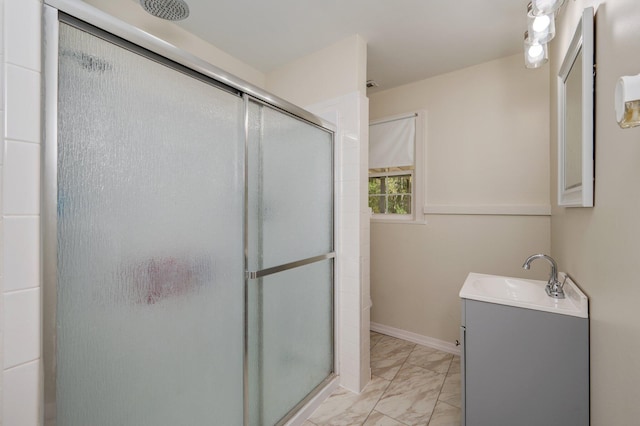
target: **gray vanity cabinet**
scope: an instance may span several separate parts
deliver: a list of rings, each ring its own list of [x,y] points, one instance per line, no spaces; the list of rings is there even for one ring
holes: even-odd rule
[[[467,299],[462,299],[462,323],[461,332],[462,354],[461,360],[462,374],[462,426],[589,426],[589,319]]]

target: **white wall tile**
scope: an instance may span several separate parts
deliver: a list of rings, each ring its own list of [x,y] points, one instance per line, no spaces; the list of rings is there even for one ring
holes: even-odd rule
[[[339,272],[342,276],[357,279],[359,278],[360,269],[359,258],[356,256],[351,256],[343,255],[339,264]]]
[[[4,35],[6,42],[5,54],[7,62],[37,71],[41,71],[41,3],[37,0],[5,0],[5,11],[4,15],[7,19],[4,22]]]
[[[343,238],[339,239],[337,246],[340,253],[346,256],[360,256],[359,232],[359,228],[349,228],[343,227],[342,232],[344,236]]]
[[[345,356],[340,360],[340,364],[341,370],[344,369],[344,371],[359,371],[360,367],[360,361],[357,353],[355,354],[350,354],[354,356]]]
[[[40,286],[40,252],[39,248],[40,238],[40,222],[38,216],[22,217],[9,216],[4,218],[3,224],[4,232],[3,252],[4,276],[4,292],[22,290]]]
[[[358,329],[360,326],[360,318],[359,301],[360,297],[357,293],[355,296],[354,308],[345,307],[345,309],[340,308],[340,323],[342,330],[345,327],[352,327]]]
[[[40,145],[32,143],[5,141],[5,154],[6,164],[4,168],[3,193],[3,203],[4,215],[36,215],[40,213]]]
[[[341,169],[340,173],[340,177],[342,181],[357,181],[360,175],[359,164],[344,164]]]
[[[40,334],[41,315],[40,310],[40,288],[32,289],[4,294],[4,367],[9,368],[38,359],[41,353]]]
[[[40,102],[41,98],[40,85],[40,73],[16,66],[16,65],[7,64],[5,70],[5,136],[9,139],[39,143],[41,138],[40,131],[41,126],[40,119]]]
[[[343,210],[344,214],[360,213],[360,190],[358,181],[343,181],[339,183],[340,191],[339,193],[341,198]]]
[[[349,371],[344,371],[346,372],[341,372],[340,377],[340,385],[345,388],[351,391],[356,393],[360,392],[362,388],[360,385],[360,373],[357,371],[353,372]]]
[[[4,388],[3,414],[4,420],[3,425],[8,426],[37,426],[39,423],[39,387],[40,365],[40,361],[35,361],[11,369],[5,370],[3,374]]]
[[[342,355],[343,355],[342,359],[351,358],[356,360],[360,359],[359,348],[360,348],[360,344],[359,340],[347,340],[345,338],[341,344]]]

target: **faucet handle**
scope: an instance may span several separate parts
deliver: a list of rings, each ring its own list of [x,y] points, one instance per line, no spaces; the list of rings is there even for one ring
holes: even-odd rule
[[[546,287],[545,290],[548,295],[556,299],[565,299],[565,294],[563,290],[564,285],[568,277],[565,274],[564,280],[561,282],[557,280],[553,280],[553,283],[549,282]]]
[[[560,289],[564,289],[563,288],[568,278],[568,275],[565,274],[564,278],[562,282],[563,283],[559,283],[558,281],[558,285]]]

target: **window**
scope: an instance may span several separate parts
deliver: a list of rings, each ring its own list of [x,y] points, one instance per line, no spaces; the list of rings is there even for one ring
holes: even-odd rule
[[[424,117],[424,112],[390,118],[371,123],[369,135],[369,206],[373,213],[373,219],[408,220],[417,220],[422,209],[421,185],[422,167],[422,121]]]
[[[374,214],[412,214],[412,190],[413,170],[402,167],[396,168],[388,168],[370,169],[369,174],[369,206],[372,210]]]

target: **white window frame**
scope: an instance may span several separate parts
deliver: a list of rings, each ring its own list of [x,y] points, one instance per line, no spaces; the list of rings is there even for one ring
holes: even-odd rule
[[[371,221],[376,222],[399,223],[416,223],[421,224],[425,223],[424,219],[425,179],[426,130],[427,114],[426,110],[419,110],[413,112],[387,117],[369,122],[369,126],[386,122],[415,117],[414,165],[412,170],[407,170],[384,173],[368,173],[367,184],[370,177],[402,175],[412,174],[412,196],[411,214],[377,214],[371,213]]]

